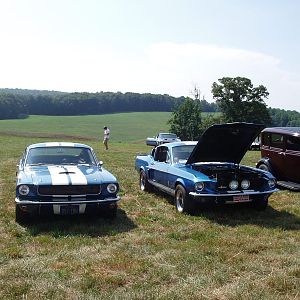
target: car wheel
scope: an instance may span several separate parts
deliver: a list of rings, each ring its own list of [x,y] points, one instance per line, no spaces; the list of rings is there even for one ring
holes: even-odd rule
[[[140,173],[140,178],[139,182],[140,188],[141,191],[150,192],[152,189],[152,187],[148,181],[147,176],[145,172],[146,171],[141,170]]]
[[[18,205],[16,205],[15,212],[15,218],[16,222],[20,224],[24,224],[28,222],[29,221],[29,217],[28,213],[22,211]]]
[[[177,185],[175,192],[175,204],[177,212],[182,213],[186,213],[191,214],[191,215],[195,213],[195,206],[191,199],[186,195],[186,191],[184,187],[181,185]]]
[[[262,163],[263,164],[260,164],[258,168],[262,170],[270,172],[270,170],[268,166],[266,164]]]
[[[258,211],[262,211],[266,209],[268,205],[268,197],[264,196],[258,198],[253,201],[253,208]]]

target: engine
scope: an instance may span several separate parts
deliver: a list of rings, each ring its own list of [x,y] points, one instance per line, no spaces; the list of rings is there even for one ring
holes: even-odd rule
[[[193,165],[193,169],[200,172],[204,174],[211,179],[216,180],[217,184],[217,189],[220,191],[232,190],[230,191],[239,190],[256,190],[263,186],[263,180],[261,176],[249,168],[235,164],[210,163],[204,164],[197,164]]]

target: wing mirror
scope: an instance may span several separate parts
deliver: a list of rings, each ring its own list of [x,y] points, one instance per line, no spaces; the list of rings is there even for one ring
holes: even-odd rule
[[[99,169],[102,167],[103,163],[103,162],[104,161],[100,160],[97,165]]]

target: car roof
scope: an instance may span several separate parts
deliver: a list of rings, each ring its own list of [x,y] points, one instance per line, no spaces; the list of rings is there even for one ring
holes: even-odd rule
[[[182,142],[178,142],[166,143],[159,146],[157,147],[164,146],[169,148],[178,147],[176,146],[192,145],[196,145],[197,143],[197,141],[180,141]]]
[[[175,133],[167,132],[160,132],[159,135],[177,135]]]
[[[86,148],[93,149],[89,146],[84,144],[79,143],[65,142],[47,142],[45,143],[40,143],[32,144],[27,147],[29,149],[37,148],[54,147],[67,147],[82,148]]]
[[[300,134],[300,127],[268,127],[270,128],[265,128],[262,132],[278,133],[291,135],[295,136],[299,136]]]

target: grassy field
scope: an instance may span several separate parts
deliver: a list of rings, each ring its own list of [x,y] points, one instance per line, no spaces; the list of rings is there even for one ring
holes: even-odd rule
[[[163,120],[164,114],[149,114],[140,117],[140,124],[133,121],[137,115],[126,114],[128,124],[121,115],[122,122],[117,120],[118,115],[78,117],[31,117],[26,120],[0,121],[1,141],[0,158],[0,299],[7,299],[284,299],[300,299],[300,194],[282,190],[270,197],[270,205],[265,212],[252,211],[247,205],[222,207],[201,211],[197,216],[177,215],[171,199],[159,193],[146,194],[138,190],[138,176],[134,169],[134,161],[136,153],[149,151],[144,142],[146,136],[155,134],[159,129],[167,127]],[[24,226],[15,223],[14,216],[15,172],[18,159],[27,144],[51,140],[83,141],[92,146],[104,162],[104,166],[118,177],[121,185],[121,200],[117,219],[111,221],[89,217],[75,218],[49,218]],[[96,139],[103,134],[101,129],[104,124],[111,125],[114,138],[109,151],[105,152],[101,143]],[[253,166],[260,155],[257,151],[247,153],[243,163]],[[95,129],[88,127],[94,121]],[[74,138],[62,138],[63,134]],[[42,133],[45,138],[37,136]],[[123,130],[120,135],[118,128]]]
[[[103,127],[108,126],[111,131],[112,142],[122,142],[126,141],[135,142],[139,142],[144,141],[146,136],[152,136],[160,132],[164,132],[168,131],[169,126],[166,124],[172,113],[164,112],[159,112],[155,113],[147,112],[142,113],[129,113],[102,115],[78,116],[30,116],[29,118],[21,120],[0,120],[0,133],[5,134],[41,137],[63,137],[98,140],[103,138]]]

